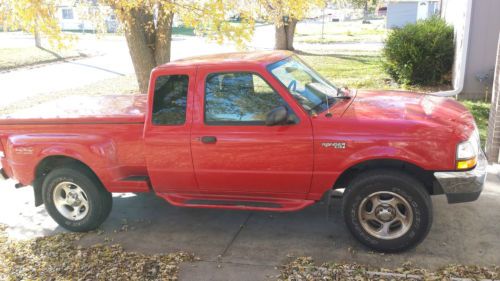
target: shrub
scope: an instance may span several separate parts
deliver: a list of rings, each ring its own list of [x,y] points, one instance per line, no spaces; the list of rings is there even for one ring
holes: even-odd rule
[[[452,67],[454,54],[453,29],[451,26],[447,25],[445,21],[437,17],[433,17],[428,20],[419,21],[415,24],[408,24],[402,28],[393,30],[388,37],[383,50],[384,64],[385,69],[390,76],[400,84],[421,85],[431,85],[444,82],[444,78],[446,74],[450,73]]]

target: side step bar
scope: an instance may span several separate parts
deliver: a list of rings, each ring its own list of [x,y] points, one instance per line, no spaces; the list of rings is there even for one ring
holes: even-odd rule
[[[241,206],[239,207],[245,206],[254,207],[275,208],[280,208],[283,206],[277,203],[267,202],[243,201],[233,201],[215,200],[211,200],[191,199],[193,200],[188,200],[187,199],[186,204],[195,205],[211,205],[232,206]]]
[[[175,194],[159,193],[158,195],[173,205],[181,207],[204,208],[224,209],[243,210],[268,211],[298,211],[316,202],[314,200],[288,199],[278,199],[262,197],[243,197],[221,196],[215,196],[195,194]]]

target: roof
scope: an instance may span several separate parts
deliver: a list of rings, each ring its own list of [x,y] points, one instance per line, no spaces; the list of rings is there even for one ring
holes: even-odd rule
[[[159,66],[159,68],[177,66],[209,65],[226,64],[263,64],[267,65],[267,64],[281,60],[293,55],[293,53],[289,51],[255,51],[253,52],[240,52],[216,54],[192,57],[178,60]]]

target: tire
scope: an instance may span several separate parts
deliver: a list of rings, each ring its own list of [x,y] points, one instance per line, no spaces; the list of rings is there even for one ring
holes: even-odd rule
[[[429,195],[423,184],[409,175],[398,171],[381,169],[369,171],[358,176],[349,184],[344,193],[342,207],[345,223],[352,234],[364,245],[376,251],[383,252],[398,252],[415,247],[427,236],[432,224],[432,203]]]
[[[95,175],[94,175],[86,169],[78,166],[68,166],[70,167],[58,168],[50,172],[45,178],[42,186],[43,200],[47,211],[52,218],[62,227],[68,230],[76,232],[84,232],[96,229],[106,220],[112,208],[112,195],[102,185]]]

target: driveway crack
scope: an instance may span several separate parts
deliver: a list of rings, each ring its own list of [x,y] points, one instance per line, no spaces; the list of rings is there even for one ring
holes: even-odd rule
[[[249,213],[247,217],[246,217],[244,221],[240,226],[238,230],[233,236],[229,243],[227,244],[222,253],[218,256],[218,257],[219,262],[221,258],[225,256],[225,255],[234,243],[237,238],[242,231],[246,226],[250,218],[252,217],[253,213]]]

